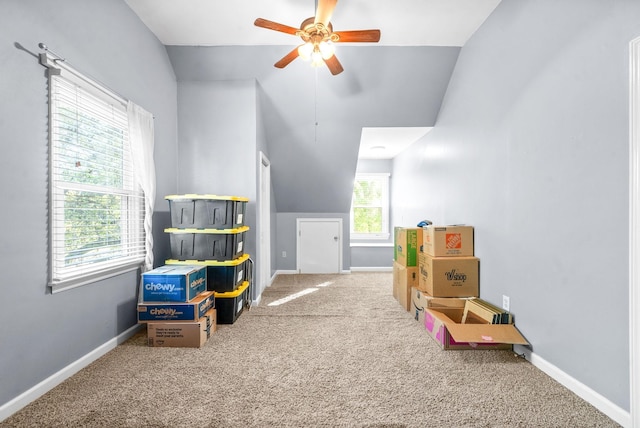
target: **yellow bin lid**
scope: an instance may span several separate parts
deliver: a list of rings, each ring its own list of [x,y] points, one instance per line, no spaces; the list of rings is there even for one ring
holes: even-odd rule
[[[244,281],[242,285],[239,286],[236,290],[228,292],[214,292],[214,297],[217,298],[233,298],[237,297],[243,293],[249,286],[249,281]]]
[[[221,261],[215,260],[183,260],[169,259],[165,261],[166,264],[179,265],[193,265],[216,266],[235,266],[239,265],[249,259],[249,254],[245,254],[238,258],[237,259]]]
[[[228,200],[244,202],[248,202],[250,200],[246,197],[234,196],[225,196],[209,194],[185,194],[183,195],[171,195],[165,196],[165,199],[170,200],[188,199],[192,200],[196,199],[217,200]]]
[[[237,234],[245,232],[249,230],[249,226],[242,226],[242,227],[231,229],[210,229],[202,228],[204,229],[192,228],[167,228],[163,231],[167,233],[182,234],[192,233],[207,234]]]

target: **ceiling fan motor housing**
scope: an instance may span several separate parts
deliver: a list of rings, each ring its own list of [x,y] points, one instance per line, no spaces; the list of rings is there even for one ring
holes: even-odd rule
[[[328,42],[336,42],[339,40],[339,36],[333,33],[333,28],[330,22],[326,26],[322,23],[315,23],[315,17],[311,17],[302,22],[300,29],[296,34],[297,36],[301,37],[304,42],[311,42],[315,44],[323,41]]]

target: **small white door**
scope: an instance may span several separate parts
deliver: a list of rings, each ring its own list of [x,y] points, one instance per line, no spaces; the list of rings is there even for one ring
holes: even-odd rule
[[[323,219],[299,218],[297,221],[297,264],[299,273],[340,273],[342,266],[342,219],[329,218]]]

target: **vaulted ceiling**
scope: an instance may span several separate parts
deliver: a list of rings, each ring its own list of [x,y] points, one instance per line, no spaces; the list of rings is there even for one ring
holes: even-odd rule
[[[254,20],[259,17],[294,27],[315,13],[315,2],[310,0],[235,0],[231,2],[216,0],[125,0],[166,47],[179,81],[257,79],[260,91],[260,109],[273,168],[272,176],[278,212],[344,212],[349,210],[352,182],[359,156],[380,158],[384,155],[367,153],[363,148],[379,145],[405,147],[428,132],[434,124],[460,49],[494,9],[501,0],[395,0],[391,2],[364,0],[339,0],[331,19],[334,29],[343,30],[379,28],[381,32],[380,43],[343,43],[336,48],[336,53],[346,71],[333,77],[325,67],[312,69],[299,58],[282,70],[272,65],[301,42],[297,37],[253,26]]]
[[[246,45],[275,45],[294,44],[294,39],[289,35],[266,30],[253,26],[254,20],[259,17],[297,28],[303,20],[315,14],[317,0],[235,0],[231,1],[215,0],[125,0],[164,45],[217,46]],[[395,0],[391,1],[353,0],[339,0],[331,19],[335,30],[348,30],[377,28],[382,31],[379,45],[398,46],[462,46],[498,4],[501,0]]]

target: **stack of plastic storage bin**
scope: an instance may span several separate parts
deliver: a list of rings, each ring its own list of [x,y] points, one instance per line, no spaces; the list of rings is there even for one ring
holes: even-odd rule
[[[207,274],[207,290],[214,292],[218,324],[233,324],[250,303],[249,296],[253,264],[249,254],[244,253],[244,240],[249,227],[244,224],[244,219],[248,198],[235,196],[227,196],[191,194],[172,195],[164,197],[169,201],[172,227],[164,230],[170,234],[171,255],[172,259],[166,260],[166,265],[187,265],[206,266]]]

